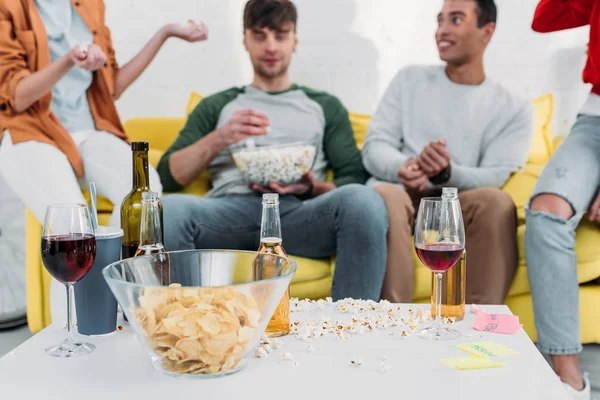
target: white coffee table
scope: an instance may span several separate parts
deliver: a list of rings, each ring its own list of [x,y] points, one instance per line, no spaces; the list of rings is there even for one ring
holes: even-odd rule
[[[308,344],[291,335],[282,339],[283,345],[263,359],[252,358],[242,372],[222,378],[194,380],[168,377],[154,370],[144,349],[129,327],[108,337],[87,339],[98,347],[93,355],[71,359],[57,359],[45,355],[44,348],[64,338],[65,330],[52,325],[0,359],[0,399],[18,398],[42,400],[57,399],[91,400],[146,399],[174,400],[194,398],[206,400],[239,399],[257,400],[272,399],[290,400],[327,399],[465,399],[482,399],[491,400],[523,399],[568,400],[569,396],[556,376],[523,330],[513,336],[475,332],[471,328],[475,315],[468,312],[464,322],[453,325],[463,333],[461,338],[452,342],[433,342],[414,337],[404,338],[381,331],[355,335],[349,340],[340,340],[333,336],[320,338],[311,343],[314,352],[307,351]],[[518,351],[519,355],[502,358],[507,364],[504,368],[464,371],[455,371],[440,363],[441,358],[469,356],[453,345],[477,341],[494,341]],[[352,316],[347,314],[339,315],[329,308],[323,311],[292,314],[292,319],[320,319],[324,313],[343,320]],[[487,312],[510,313],[507,306],[483,306]],[[298,365],[282,359],[282,353],[291,352]],[[351,366],[350,361],[360,356],[364,362],[361,368]],[[384,355],[391,370],[382,373],[380,362]]]

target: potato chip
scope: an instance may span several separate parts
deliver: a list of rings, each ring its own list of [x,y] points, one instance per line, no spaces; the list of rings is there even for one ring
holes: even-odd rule
[[[179,374],[212,374],[230,371],[239,367],[243,361],[244,355],[258,336],[258,326],[261,315],[254,297],[250,294],[244,294],[229,288],[183,288],[177,284],[173,284],[168,288],[159,288],[145,289],[139,299],[139,308],[135,310],[136,319],[145,334],[154,353],[161,357],[161,363],[164,369]]]

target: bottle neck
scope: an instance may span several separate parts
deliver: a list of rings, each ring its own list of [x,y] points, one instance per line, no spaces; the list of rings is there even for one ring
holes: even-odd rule
[[[458,192],[455,190],[444,190],[442,193],[442,200],[449,201],[458,199]]]
[[[133,151],[133,189],[142,189],[149,190],[149,183],[148,160],[148,151]]]
[[[162,233],[158,201],[151,201],[147,202],[145,200],[142,204],[142,210],[140,232],[140,245],[147,245],[162,244]]]
[[[454,237],[452,236],[452,232],[457,230],[455,229],[457,223],[455,219],[461,212],[458,196],[457,192],[448,192],[442,194],[442,200],[440,222],[440,233],[444,242],[454,242]]]
[[[279,212],[279,204],[270,205],[272,204],[263,204],[263,208],[261,226],[261,242],[265,242],[267,238],[270,241],[277,241],[281,242],[282,238],[281,227]]]

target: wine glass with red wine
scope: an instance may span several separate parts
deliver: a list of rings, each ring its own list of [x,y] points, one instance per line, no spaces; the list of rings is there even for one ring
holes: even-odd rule
[[[52,356],[65,358],[89,354],[95,350],[95,346],[88,343],[81,343],[75,340],[72,324],[72,299],[73,285],[85,276],[94,263],[96,254],[96,240],[89,210],[86,205],[72,204],[58,204],[47,206],[41,244],[41,253],[44,266],[53,277],[66,286],[67,294],[67,321],[68,337],[61,343],[47,348],[46,353]]]
[[[443,325],[441,319],[441,290],[443,273],[450,269],[460,258],[465,248],[465,236],[461,209],[458,200],[443,198],[423,198],[420,203],[415,229],[414,238],[417,255],[424,265],[428,267],[436,276],[437,281],[436,302],[436,316],[433,325],[421,331],[418,335],[423,338],[435,340],[448,340],[460,337],[460,332]]]

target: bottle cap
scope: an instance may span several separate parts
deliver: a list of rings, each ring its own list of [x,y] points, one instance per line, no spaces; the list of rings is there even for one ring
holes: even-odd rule
[[[133,152],[134,151],[148,151],[149,149],[149,143],[147,142],[132,142],[131,147]]]

